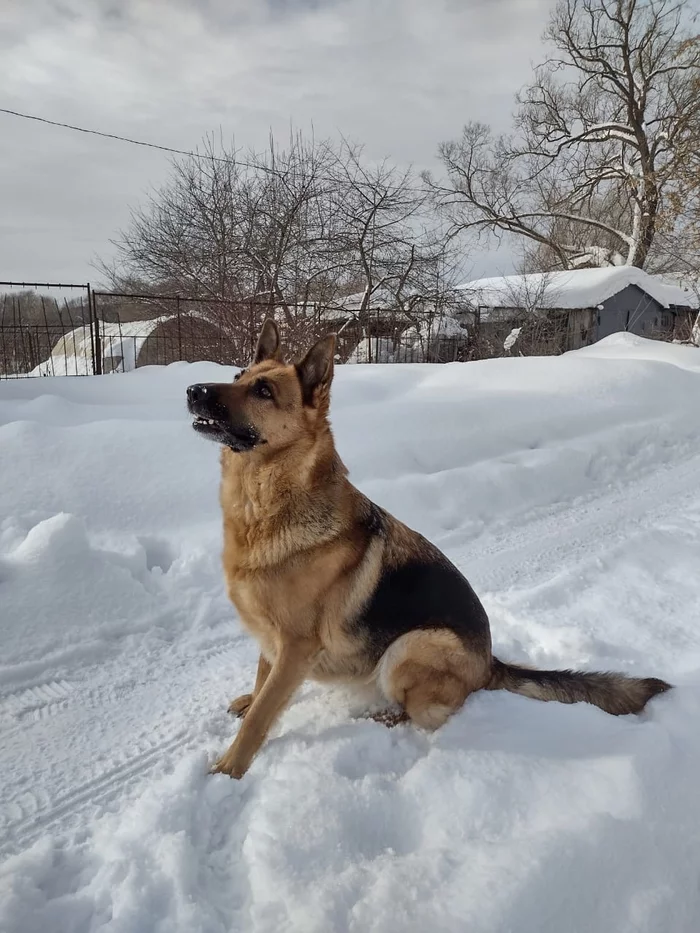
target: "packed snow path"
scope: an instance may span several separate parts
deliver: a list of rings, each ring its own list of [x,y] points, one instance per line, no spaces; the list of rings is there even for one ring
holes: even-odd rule
[[[105,378],[0,381],[0,930],[15,933],[302,931],[306,933],[453,933],[586,933],[647,931],[695,933],[700,927],[700,351],[620,337],[564,357],[436,366],[358,366],[339,369],[332,414],[340,451],[360,488],[440,545],[470,578],[489,610],[498,655],[544,667],[575,666],[665,677],[679,686],[640,717],[612,718],[591,707],[544,704],[503,693],[479,693],[435,736],[357,719],[363,708],[345,692],[309,684],[300,694],[242,782],[207,775],[207,765],[236,731],[225,704],[252,683],[256,654],[224,595],[221,576],[217,449],[193,435],[184,407],[184,387],[195,380],[230,378],[230,371],[204,364],[172,366]]]

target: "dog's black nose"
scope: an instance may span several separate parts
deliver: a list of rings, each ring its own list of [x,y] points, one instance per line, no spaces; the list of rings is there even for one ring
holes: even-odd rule
[[[195,384],[187,387],[187,399],[190,404],[197,404],[205,402],[210,395],[210,387],[205,384]]]

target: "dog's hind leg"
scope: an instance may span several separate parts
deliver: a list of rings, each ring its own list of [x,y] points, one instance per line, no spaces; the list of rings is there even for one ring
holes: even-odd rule
[[[270,672],[271,666],[261,653],[259,657],[256,679],[252,693],[242,695],[231,701],[228,707],[228,712],[240,718],[244,717],[248,711],[253,701],[262,688]]]
[[[389,701],[400,705],[405,712],[403,719],[399,716],[398,721],[403,721],[406,717],[420,727],[433,731],[443,725],[449,717],[461,707],[469,694],[484,687],[491,677],[489,652],[470,649],[449,629],[414,630],[396,640],[387,650],[379,663],[378,678],[381,689]]]

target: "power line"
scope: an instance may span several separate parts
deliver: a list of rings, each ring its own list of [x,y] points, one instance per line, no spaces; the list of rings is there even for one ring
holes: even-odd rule
[[[4,108],[0,108],[0,113],[11,115],[24,119],[35,121],[40,123],[63,128],[86,134],[124,142],[130,144],[150,148],[175,154],[183,155],[206,160],[252,167],[249,163],[241,161],[179,149],[109,133],[52,120],[38,116],[27,114]]]
[[[0,107],[0,113],[5,114],[51,126],[67,129],[85,134],[123,142],[129,144],[204,160],[239,166],[269,173],[276,174],[274,169],[263,164],[255,164],[248,161],[184,150],[122,136],[117,134],[108,133],[38,116],[24,113]],[[408,185],[405,190],[410,193],[425,194],[424,188]]]

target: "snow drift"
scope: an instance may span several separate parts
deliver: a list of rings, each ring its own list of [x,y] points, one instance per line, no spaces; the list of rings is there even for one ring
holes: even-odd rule
[[[640,717],[613,718],[592,707],[546,704],[503,693],[479,693],[436,735],[363,721],[361,702],[341,691],[308,684],[282,719],[243,782],[206,775],[207,766],[237,728],[225,713],[226,702],[252,682],[256,654],[226,599],[220,575],[217,450],[194,436],[183,404],[187,383],[231,377],[231,370],[207,364],[177,364],[110,377],[15,380],[0,384],[0,778],[0,929],[7,933],[62,933],[168,931],[313,931],[582,933],[654,931],[693,933],[700,927],[698,776],[700,769],[700,491],[700,351],[620,335],[559,358],[497,360],[470,364],[339,367],[332,411],[338,445],[354,480],[368,494],[434,540],[465,571],[489,609],[497,655],[514,661],[661,676],[678,685]]]

